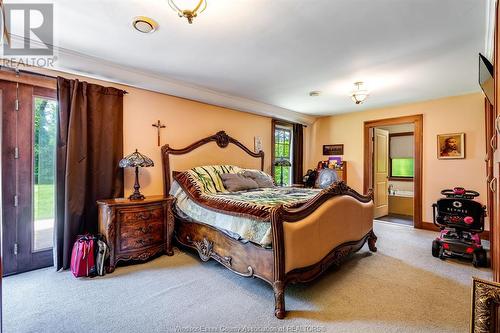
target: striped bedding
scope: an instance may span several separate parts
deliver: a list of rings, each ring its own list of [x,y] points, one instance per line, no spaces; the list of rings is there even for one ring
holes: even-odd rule
[[[240,238],[245,239],[265,247],[271,246],[272,237],[270,229],[270,211],[274,206],[282,204],[295,207],[301,205],[319,193],[318,189],[289,188],[283,187],[261,188],[253,190],[236,192],[228,192],[220,179],[220,173],[236,173],[241,172],[245,170],[235,166],[220,165],[222,166],[209,166],[199,167],[177,174],[171,188],[170,194],[176,197],[176,208],[189,217],[197,221],[211,225],[220,229],[226,230]]]

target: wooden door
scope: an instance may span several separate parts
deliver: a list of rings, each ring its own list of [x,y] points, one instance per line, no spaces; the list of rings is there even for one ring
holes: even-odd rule
[[[495,91],[493,105],[493,110],[490,118],[495,118],[489,120],[492,127],[491,131],[495,134],[492,138],[492,146],[496,148],[492,153],[493,162],[492,165],[493,172],[490,178],[489,185],[489,189],[492,193],[493,198],[491,203],[494,207],[491,215],[489,219],[490,223],[491,261],[493,272],[493,280],[500,283],[500,239],[499,235],[500,227],[499,213],[500,195],[499,179],[500,177],[500,152],[498,148],[500,143],[500,112],[499,108],[500,98],[500,84],[499,80],[500,70],[500,55],[499,48],[500,44],[499,23],[499,7],[496,6],[495,30],[494,45],[494,57],[493,61],[494,65],[494,87]]]
[[[495,190],[494,186],[496,180],[493,180],[494,176],[494,154],[497,148],[497,139],[495,127],[495,110],[492,104],[485,98],[485,136],[486,140],[485,145],[486,149],[485,162],[487,189],[486,197],[487,199],[487,218],[490,228],[491,233],[495,214]]]
[[[389,158],[388,154],[389,148],[389,131],[376,128],[374,130],[374,161],[373,165],[374,173],[374,199],[375,207],[374,216],[375,218],[388,215],[388,186]]]
[[[50,159],[55,159],[55,140],[57,116],[54,90],[8,81],[0,81],[2,112],[2,227],[3,274],[8,275],[53,265],[52,246],[55,196],[54,187],[48,183],[53,182],[55,173],[55,165],[53,160],[47,167],[40,158],[41,151]],[[41,127],[43,132],[51,131],[51,140],[39,141],[39,135]],[[51,109],[45,109],[50,103]],[[48,116],[50,120],[41,118]],[[43,184],[39,186],[41,178]]]

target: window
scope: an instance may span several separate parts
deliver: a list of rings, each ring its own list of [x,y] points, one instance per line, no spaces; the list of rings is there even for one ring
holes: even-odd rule
[[[391,134],[389,138],[389,156],[390,160],[389,167],[389,176],[391,180],[413,180],[414,174],[414,136],[413,132],[408,132],[406,133],[399,133]]]
[[[53,228],[55,216],[55,172],[57,113],[57,103],[55,100],[37,96],[34,99],[34,137],[33,160],[33,198],[34,220],[33,247],[34,251],[38,251],[48,249],[53,247]]]
[[[408,177],[413,178],[414,174],[414,159],[412,158],[395,158],[391,159],[391,177]]]
[[[292,166],[292,128],[288,126],[283,125],[275,124],[274,129],[274,156],[273,165],[278,160],[285,160],[289,162],[290,166],[274,166],[274,177],[276,184],[281,185],[290,185],[292,182]]]

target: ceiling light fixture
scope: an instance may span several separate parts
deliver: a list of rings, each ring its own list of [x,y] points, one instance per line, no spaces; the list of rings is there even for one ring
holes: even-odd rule
[[[310,91],[309,94],[309,96],[314,97],[316,97],[321,95],[321,91]]]
[[[364,83],[360,81],[354,83],[355,87],[355,90],[351,93],[351,97],[353,101],[357,104],[362,104],[366,99],[369,95],[369,91],[363,88]]]
[[[205,10],[207,6],[207,1],[205,0],[199,0],[198,4],[193,8],[195,9],[181,9],[175,4],[174,0],[168,0],[168,3],[173,10],[177,12],[177,13],[181,18],[183,17],[187,19],[189,23],[189,24],[193,24],[193,19],[198,16],[197,15]]]
[[[142,33],[152,33],[157,30],[159,26],[157,22],[150,18],[143,16],[137,16],[132,22],[132,26],[138,31]]]

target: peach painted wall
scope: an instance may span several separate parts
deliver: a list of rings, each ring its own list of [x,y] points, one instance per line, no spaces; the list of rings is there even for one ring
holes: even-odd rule
[[[125,153],[132,152],[135,148],[154,159],[155,164],[154,168],[145,168],[141,170],[141,183],[145,195],[152,194],[161,194],[163,190],[160,147],[157,146],[157,131],[150,125],[159,119],[168,126],[162,132],[161,142],[175,148],[181,148],[201,138],[214,134],[220,130],[224,130],[247,146],[253,149],[254,145],[254,136],[261,136],[265,155],[265,171],[270,172],[271,168],[270,156],[271,140],[271,122],[270,118],[232,110],[162,94],[127,87],[128,94],[124,97],[124,147]],[[133,175],[132,170],[127,170],[125,180],[126,196],[130,192],[133,185]],[[235,153],[234,164],[238,164],[241,155]],[[218,157],[212,155],[214,161],[219,161]]]
[[[479,93],[470,94],[411,104],[319,118],[311,127],[310,132],[313,139],[308,142],[310,152],[308,162],[308,167],[316,166],[317,161],[322,160],[322,144],[344,144],[344,158],[348,162],[348,184],[359,192],[363,190],[363,129],[365,121],[409,115],[423,114],[423,221],[432,223],[432,210],[431,206],[440,196],[440,190],[458,185],[479,191],[482,195],[477,199],[486,204],[486,175],[484,159],[485,155],[484,110],[484,96]],[[466,132],[466,159],[458,160],[438,160],[436,143],[438,134],[453,133],[456,132]]]
[[[157,145],[157,130],[151,125],[159,120],[167,127],[161,131],[161,146],[167,143],[174,148],[182,148],[201,138],[214,134],[219,130],[223,130],[253,150],[254,144],[254,136],[261,136],[265,156],[264,171],[271,173],[271,118],[202,103],[173,96],[81,76],[49,70],[37,69],[35,71],[51,75],[60,75],[67,78],[76,78],[83,81],[122,89],[128,92],[124,97],[124,154],[129,154],[136,149],[153,159],[155,167],[140,169],[140,176],[141,192],[146,195],[163,194],[163,186],[162,166],[160,149]],[[133,192],[134,174],[132,169],[125,169],[125,196]],[[230,157],[234,164],[238,164],[242,155],[238,149],[228,149]],[[210,160],[215,161],[219,160],[219,156],[211,153]]]

